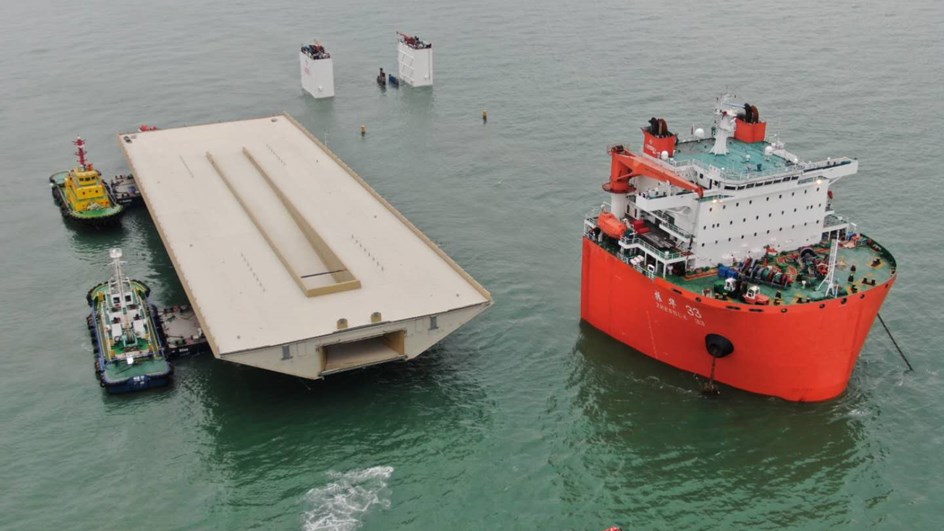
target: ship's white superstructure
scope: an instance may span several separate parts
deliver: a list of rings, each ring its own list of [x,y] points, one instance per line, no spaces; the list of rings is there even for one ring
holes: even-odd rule
[[[623,248],[638,247],[648,253],[658,275],[670,272],[675,264],[682,264],[686,270],[760,256],[770,249],[794,249],[820,242],[825,234],[848,230],[849,224],[834,214],[831,204],[830,186],[842,177],[856,173],[859,162],[848,157],[806,163],[786,150],[782,142],[767,143],[765,123],[758,120],[756,107],[734,103],[730,98],[721,98],[711,136],[693,128],[693,138],[681,141],[667,130],[664,121],[653,119],[654,126],[644,129],[646,143],[642,154],[623,154],[622,146],[615,146],[614,161],[626,158],[627,174],[619,178],[623,188],[614,180],[609,211],[627,222],[628,232],[621,242]]]

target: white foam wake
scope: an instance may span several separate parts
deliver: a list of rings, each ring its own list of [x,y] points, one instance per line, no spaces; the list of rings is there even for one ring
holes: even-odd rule
[[[370,468],[350,471],[343,473],[331,471],[327,474],[331,481],[325,486],[311,489],[306,495],[306,502],[310,509],[305,512],[304,531],[326,530],[337,531],[353,531],[360,526],[360,517],[376,506],[385,509],[390,507],[390,496],[387,481],[395,469],[391,466],[377,466]]]

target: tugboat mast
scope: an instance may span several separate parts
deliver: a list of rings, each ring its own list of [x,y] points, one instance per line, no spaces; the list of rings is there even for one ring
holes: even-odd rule
[[[111,258],[114,271],[114,277],[118,287],[118,293],[120,297],[120,301],[123,311],[124,309],[124,297],[123,274],[121,268],[122,261],[120,259],[122,256],[122,252],[120,248],[112,248],[109,253]]]
[[[79,167],[84,171],[89,171],[93,168],[86,158],[85,141],[81,137],[77,137],[77,139],[73,143],[77,146],[77,150],[74,154],[78,157]],[[120,256],[120,249],[119,254]]]
[[[121,267],[122,261],[119,259],[123,256],[120,248],[112,248],[110,254],[114,271],[114,275],[117,286],[120,308],[122,313],[121,324],[123,335],[123,340],[126,347],[137,343],[137,337],[136,337],[128,315],[128,311],[127,302],[125,298],[125,281]],[[129,358],[133,357],[129,352]]]

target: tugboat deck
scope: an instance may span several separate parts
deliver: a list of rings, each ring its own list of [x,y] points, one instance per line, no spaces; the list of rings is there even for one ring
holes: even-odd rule
[[[440,336],[444,336],[491,304],[491,295],[313,136],[287,114],[264,118],[118,135],[120,142],[154,221],[215,355],[260,354],[230,360],[307,377],[318,377],[344,356],[338,351],[333,360],[324,344],[382,336],[388,348],[377,350],[382,360],[411,358],[440,339],[435,315],[475,308]],[[417,317],[430,321],[428,338],[410,343],[418,324],[402,324]],[[386,351],[391,348],[399,354],[391,358]]]

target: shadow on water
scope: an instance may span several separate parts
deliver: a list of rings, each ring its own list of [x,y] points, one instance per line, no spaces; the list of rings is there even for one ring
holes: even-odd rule
[[[151,302],[159,306],[182,304],[188,303],[188,299],[177,275],[171,259],[165,249],[159,234],[146,208],[140,207],[134,209],[127,214],[124,222],[134,236],[130,251],[139,264],[128,264],[133,267],[132,271],[143,271],[144,275],[138,275],[139,279],[147,283],[151,290]]]
[[[325,474],[379,466],[392,466],[398,485],[407,485],[414,481],[406,470],[421,469],[430,455],[458,462],[488,434],[494,405],[478,383],[457,366],[464,357],[472,355],[459,341],[447,341],[408,363],[389,364],[333,375],[323,380],[311,381],[217,360],[209,355],[179,363],[176,390],[196,412],[194,429],[203,433],[204,465],[226,485],[213,505],[226,507],[227,517],[236,517],[242,508],[280,506],[280,514],[300,514],[298,504],[307,491],[323,480]]]
[[[304,111],[293,117],[302,123],[318,139],[330,147],[333,139],[333,135],[329,135],[329,131],[334,131],[338,129],[338,123],[336,109],[335,98],[314,98],[309,95],[300,88],[302,101],[304,106]]]
[[[600,514],[623,525],[645,526],[655,522],[690,528],[771,525],[780,527],[802,525],[829,526],[850,522],[850,501],[836,495],[869,458],[863,427],[855,414],[862,397],[854,392],[832,402],[816,404],[795,404],[723,387],[720,398],[703,398],[700,383],[691,375],[650,359],[582,322],[580,336],[575,346],[577,362],[569,382],[574,391],[575,423],[568,436],[572,456],[552,462],[568,500],[579,503],[595,500],[595,505],[609,507]],[[799,490],[807,494],[801,497],[794,496]]]
[[[110,248],[123,246],[130,232],[125,224],[126,219],[123,219],[121,225],[99,229],[92,229],[85,227],[71,227],[68,222],[63,221],[67,234],[66,238],[73,253],[83,262],[96,264],[108,262],[108,252]]]

